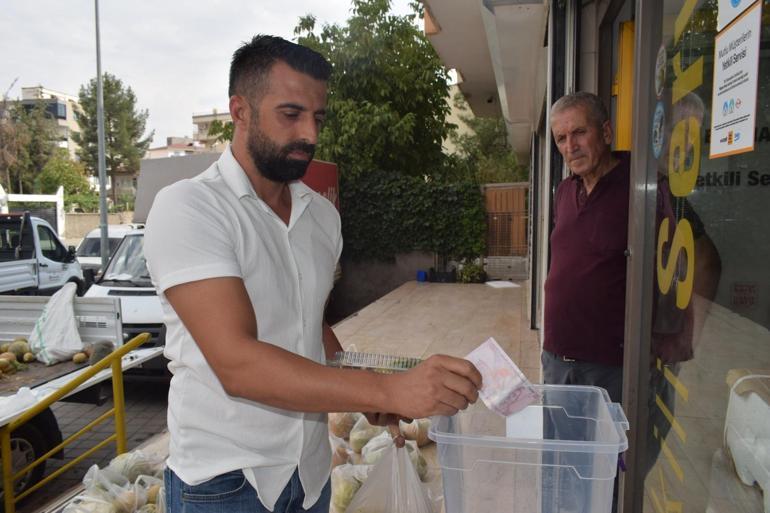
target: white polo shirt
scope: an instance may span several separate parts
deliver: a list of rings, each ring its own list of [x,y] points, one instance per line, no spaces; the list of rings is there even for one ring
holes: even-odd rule
[[[325,414],[288,411],[227,395],[195,342],[162,293],[172,286],[214,277],[242,277],[257,319],[258,339],[321,363],[326,360],[321,335],[324,306],[333,285],[333,275],[342,247],[339,213],[330,202],[300,182],[291,183],[292,209],[288,227],[256,194],[247,177],[228,147],[217,162],[197,177],[180,181],[161,190],[156,196],[146,224],[144,250],[150,274],[159,292],[167,328],[165,352],[172,375],[168,401],[169,467],[187,484],[195,485],[232,470],[242,469],[266,508],[272,511],[280,494],[297,468],[305,494],[305,509],[316,503],[329,476],[331,455]]]

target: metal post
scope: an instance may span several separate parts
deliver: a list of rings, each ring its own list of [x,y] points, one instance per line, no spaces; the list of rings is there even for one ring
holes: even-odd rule
[[[660,3],[637,2],[635,9],[635,36],[632,127],[632,148],[637,149],[631,155],[628,242],[629,251],[627,268],[623,388],[623,407],[630,424],[628,438],[630,447],[625,457],[627,471],[623,473],[622,492],[619,507],[621,513],[640,513],[648,509],[644,482],[648,468],[647,432],[651,428],[648,407],[651,358],[652,302],[655,275],[657,180],[657,164],[652,155],[650,126],[656,102],[654,94],[650,94],[658,48],[657,42],[662,41],[663,9]]]
[[[106,268],[107,260],[109,255],[108,240],[108,227],[106,197],[106,170],[105,147],[104,108],[100,48],[99,7],[99,0],[95,0],[95,8],[96,46],[97,78],[97,121],[98,143],[98,167],[100,198],[100,222],[101,236],[100,243],[101,265],[102,269]]]
[[[117,357],[112,360],[111,366],[113,389],[113,396],[115,419],[117,455],[127,452],[125,416],[125,405],[123,381],[122,368],[122,358]]]

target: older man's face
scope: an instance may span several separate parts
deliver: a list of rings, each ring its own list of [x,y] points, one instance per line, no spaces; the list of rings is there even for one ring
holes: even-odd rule
[[[605,122],[602,126],[598,126],[590,117],[584,107],[580,106],[565,109],[552,115],[551,120],[552,130],[558,149],[564,158],[567,165],[572,172],[584,178],[600,171],[600,164],[609,157],[612,138],[612,132],[609,122]]]

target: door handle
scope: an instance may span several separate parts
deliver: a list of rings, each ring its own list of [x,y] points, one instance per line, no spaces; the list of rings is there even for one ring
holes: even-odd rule
[[[40,266],[38,267],[48,267],[48,264],[42,263],[37,264]]]

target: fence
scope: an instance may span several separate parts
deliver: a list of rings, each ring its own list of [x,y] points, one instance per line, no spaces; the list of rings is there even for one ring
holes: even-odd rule
[[[487,256],[526,256],[528,252],[527,228],[528,224],[528,207],[527,203],[528,183],[514,183],[512,184],[488,184],[483,186],[487,216]]]

